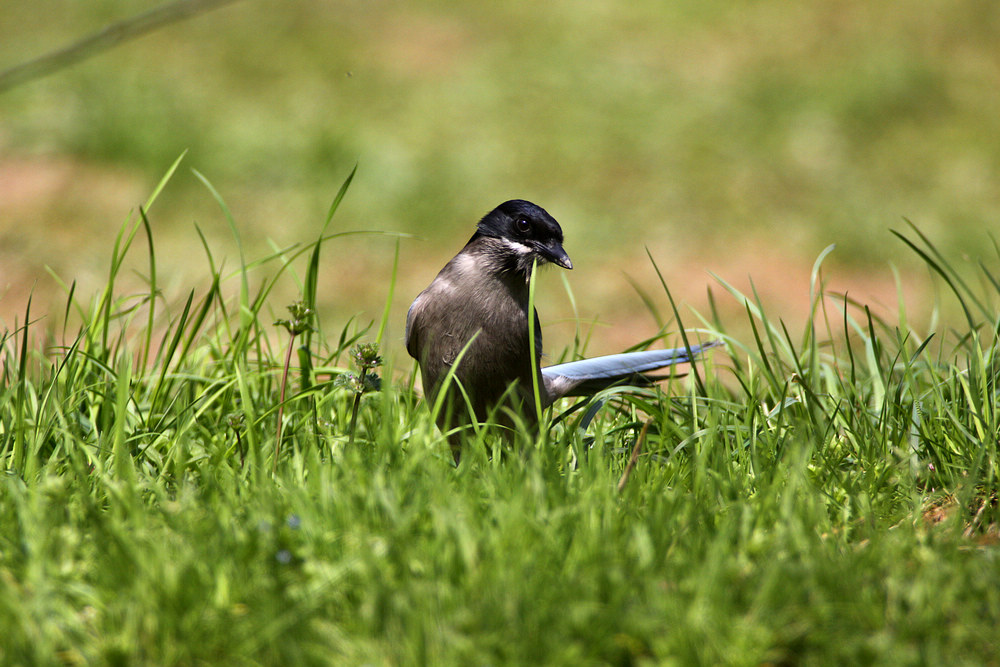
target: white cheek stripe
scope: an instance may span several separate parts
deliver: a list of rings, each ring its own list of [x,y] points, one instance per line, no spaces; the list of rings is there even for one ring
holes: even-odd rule
[[[527,255],[533,252],[532,248],[523,244],[503,237],[501,240],[509,249],[520,255]]]

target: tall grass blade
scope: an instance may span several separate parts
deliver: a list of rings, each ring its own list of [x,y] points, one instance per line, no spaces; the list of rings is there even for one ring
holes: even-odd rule
[[[140,206],[139,213],[146,234],[149,254],[149,294],[147,298],[147,319],[144,344],[142,348],[142,357],[140,368],[145,369],[148,365],[151,348],[151,338],[153,334],[158,290],[155,252],[152,232],[148,218],[144,209]]]

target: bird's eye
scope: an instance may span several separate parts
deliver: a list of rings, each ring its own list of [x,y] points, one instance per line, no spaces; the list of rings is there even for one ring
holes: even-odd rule
[[[526,218],[520,217],[515,220],[514,225],[515,229],[519,234],[526,235],[530,231],[531,227],[529,222]]]

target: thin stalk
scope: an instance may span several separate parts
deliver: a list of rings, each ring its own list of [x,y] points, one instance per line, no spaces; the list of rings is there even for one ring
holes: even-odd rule
[[[273,464],[272,473],[276,475],[281,446],[283,422],[283,415],[285,404],[285,397],[291,359],[294,348],[296,335],[294,331],[290,331],[290,335],[286,351],[279,395],[279,402],[277,415],[276,438],[276,444]]]
[[[349,438],[348,447],[352,447],[354,442],[356,425],[358,415],[362,396],[362,392],[360,391],[355,394],[349,428],[350,433]],[[362,388],[365,386],[367,371],[366,367],[361,369],[360,383]]]

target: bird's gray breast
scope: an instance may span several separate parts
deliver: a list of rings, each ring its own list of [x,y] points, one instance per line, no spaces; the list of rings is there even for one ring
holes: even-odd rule
[[[533,357],[529,349],[526,287],[513,276],[505,280],[505,276],[486,271],[474,262],[474,258],[459,254],[438,276],[411,306],[407,324],[407,345],[411,354],[421,362],[426,384],[437,385],[462,353],[456,374],[467,388],[480,395],[500,395],[511,381],[530,376]]]

